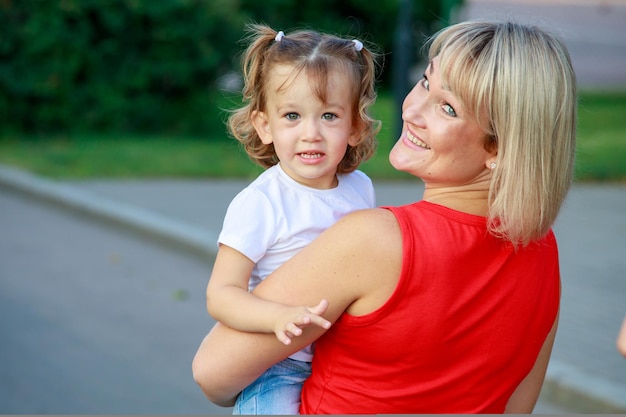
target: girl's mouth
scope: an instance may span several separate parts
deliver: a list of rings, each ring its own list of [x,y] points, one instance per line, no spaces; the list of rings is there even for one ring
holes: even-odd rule
[[[321,153],[299,153],[299,156],[305,159],[313,159],[320,158],[324,155]]]

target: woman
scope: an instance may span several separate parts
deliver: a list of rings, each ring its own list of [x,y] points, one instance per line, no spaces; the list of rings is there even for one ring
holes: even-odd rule
[[[312,374],[303,386],[301,413],[531,413],[540,392],[557,327],[560,287],[557,245],[551,229],[571,183],[574,158],[576,111],[575,78],[567,50],[559,40],[537,28],[509,22],[465,22],[441,30],[431,41],[427,71],[403,102],[403,133],[390,154],[392,166],[420,178],[426,184],[422,200],[410,205],[358,211],[343,218],[259,285],[254,294],[275,301],[297,305],[317,305],[322,298],[330,302],[324,317],[334,324],[329,330],[310,326],[288,346],[280,345],[271,334],[243,334],[218,324],[204,340],[193,362],[194,377],[209,399],[221,405],[231,405],[238,392],[271,365],[317,339]]]
[[[624,319],[616,341],[617,350],[622,356],[626,357],[626,316]]]

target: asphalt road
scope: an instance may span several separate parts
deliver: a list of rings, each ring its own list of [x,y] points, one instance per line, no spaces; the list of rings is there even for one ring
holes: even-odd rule
[[[2,192],[0,198],[0,346],[0,414],[228,414],[230,410],[215,406],[203,397],[191,376],[191,360],[202,336],[213,325],[206,313],[204,296],[210,265],[198,259],[122,232],[12,194]]]
[[[192,379],[190,362],[200,341],[214,322],[206,315],[204,292],[211,266],[208,262],[105,222],[99,222],[18,194],[3,191],[0,195],[0,332],[0,414],[230,414],[230,409],[217,407],[204,398]],[[547,414],[568,412],[557,404],[541,399],[534,412]],[[395,189],[390,185],[385,189],[391,193]]]

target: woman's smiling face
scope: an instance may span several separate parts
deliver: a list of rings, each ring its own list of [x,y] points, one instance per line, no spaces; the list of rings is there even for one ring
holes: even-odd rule
[[[427,187],[432,186],[440,187],[466,185],[479,180],[489,173],[488,167],[495,155],[495,149],[491,152],[486,148],[487,136],[475,119],[474,115],[465,111],[460,100],[442,84],[438,58],[437,57],[430,62],[423,77],[415,86],[404,101],[402,114],[403,124],[402,134],[389,155],[390,163],[398,170],[407,172],[422,179]]]

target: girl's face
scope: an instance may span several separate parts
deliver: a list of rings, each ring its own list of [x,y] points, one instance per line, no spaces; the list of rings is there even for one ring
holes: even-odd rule
[[[270,79],[267,85],[267,100],[264,112],[256,111],[252,117],[255,128],[264,144],[273,144],[281,166],[288,175],[298,182],[313,188],[323,189],[334,188],[337,184],[336,172],[338,165],[345,155],[348,145],[354,146],[358,142],[353,125],[351,81],[341,71],[333,70],[328,75],[327,103],[323,103],[316,97],[306,74],[302,71],[294,77],[292,66],[280,65],[272,69]]]
[[[478,182],[489,176],[489,165],[495,161],[496,150],[488,151],[485,147],[487,136],[479,126],[472,115],[466,112],[461,104],[460,100],[441,84],[439,62],[436,57],[428,66],[423,77],[406,97],[403,106],[403,128],[401,136],[392,150],[389,157],[391,164],[398,170],[407,172],[422,179],[427,188],[461,186]]]

